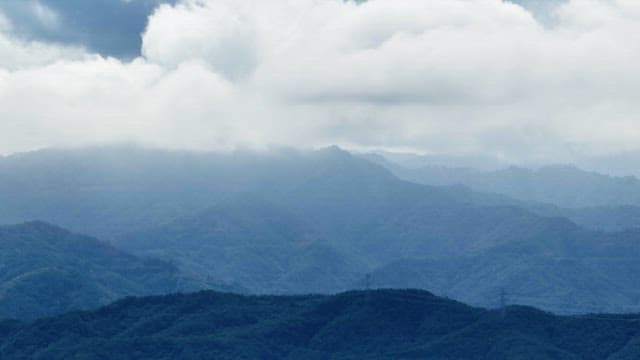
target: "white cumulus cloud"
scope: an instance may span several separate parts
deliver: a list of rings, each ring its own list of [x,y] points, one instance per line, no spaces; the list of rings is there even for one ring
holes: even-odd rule
[[[553,25],[545,24],[521,6],[499,0],[372,0],[362,3],[338,0],[183,0],[174,5],[163,5],[153,13],[143,37],[142,57],[131,62],[103,58],[54,45],[20,42],[0,23],[0,151],[5,153],[37,147],[128,140],[168,146],[207,149],[268,145],[307,146],[337,144],[359,148],[398,148],[450,154],[480,153],[516,162],[578,161],[585,157],[640,150],[640,96],[635,89],[640,79],[640,3],[634,0],[571,0],[553,9]]]

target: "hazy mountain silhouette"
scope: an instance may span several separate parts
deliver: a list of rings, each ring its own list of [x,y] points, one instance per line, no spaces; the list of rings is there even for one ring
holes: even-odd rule
[[[520,206],[544,216],[565,216],[581,226],[599,230],[614,231],[640,227],[640,180],[632,176],[620,177],[606,175],[582,170],[574,166],[548,166],[535,170],[512,166],[508,168],[496,170],[479,170],[468,167],[449,167],[441,164],[448,164],[444,158],[440,164],[434,159],[426,160],[419,156],[411,162],[404,159],[409,155],[365,154],[360,157],[384,166],[400,178],[422,184],[440,186],[463,185],[477,191],[499,194],[509,197],[516,201],[514,205]]]
[[[462,184],[478,191],[502,194],[516,199],[551,204],[564,208],[576,208],[606,206],[640,205],[640,180],[632,176],[618,177],[582,170],[574,166],[566,165],[555,165],[545,166],[535,170],[513,166],[503,169],[490,171],[461,167],[448,167],[444,165],[432,165],[413,168],[403,166],[389,161],[385,157],[367,156],[366,158],[383,165],[401,178],[423,184],[440,186],[445,185]]]

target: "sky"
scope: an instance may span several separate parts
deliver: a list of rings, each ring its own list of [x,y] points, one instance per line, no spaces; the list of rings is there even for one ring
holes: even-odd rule
[[[614,162],[617,169],[633,168],[640,152],[640,64],[640,2],[636,0],[503,1],[499,0],[372,0],[361,2],[334,0],[98,0],[90,2],[78,0],[0,0],[0,155],[51,147],[128,142],[175,148],[210,150],[246,148],[341,146],[358,150],[380,149],[457,156],[486,156],[517,164]]]

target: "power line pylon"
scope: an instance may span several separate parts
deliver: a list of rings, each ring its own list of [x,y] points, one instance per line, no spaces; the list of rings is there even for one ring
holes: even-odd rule
[[[507,294],[504,288],[502,288],[500,292],[500,310],[502,318],[504,318],[506,315],[507,303]]]

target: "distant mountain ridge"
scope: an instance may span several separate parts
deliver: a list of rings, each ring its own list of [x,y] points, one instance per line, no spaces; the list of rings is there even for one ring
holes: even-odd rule
[[[5,359],[96,359],[100,358],[119,359],[204,359],[328,359],[473,359],[607,359],[628,360],[640,358],[640,315],[595,315],[572,317],[555,316],[532,308],[515,306],[492,311],[475,308],[422,291],[412,290],[374,290],[342,293],[334,296],[250,297],[212,292],[125,299],[92,312],[75,312],[30,323],[0,321],[0,358]]]
[[[402,179],[426,185],[440,186],[463,185],[477,191],[499,194],[522,202],[514,204],[544,216],[559,216],[566,217],[583,226],[598,230],[615,231],[633,228],[640,228],[640,180],[633,176],[617,177],[583,170],[571,165],[551,165],[542,167],[536,170],[512,166],[500,169],[482,170],[466,167],[446,166],[447,158],[438,163],[438,158],[429,160],[436,162],[420,165],[420,156],[410,162],[401,157],[388,154],[362,154],[361,157],[385,167]]]
[[[460,184],[469,186],[472,190],[501,194],[517,199],[542,203],[553,204],[563,208],[581,208],[603,206],[640,206],[640,180],[634,176],[618,177],[583,170],[571,165],[547,165],[536,170],[513,166],[497,170],[477,170],[472,168],[454,167],[448,167],[444,165],[432,165],[413,168],[405,167],[387,160],[384,156],[366,156],[366,158],[384,166],[401,178],[419,183],[438,186]]]

